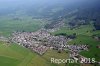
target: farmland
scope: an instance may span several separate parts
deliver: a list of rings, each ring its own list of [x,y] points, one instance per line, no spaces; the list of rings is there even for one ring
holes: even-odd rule
[[[0,34],[5,36],[9,36],[12,32],[17,31],[35,31],[41,28],[47,23],[46,20],[40,19],[32,19],[32,17],[26,16],[22,16],[14,18],[15,17],[8,16],[4,16],[0,18]]]
[[[95,61],[100,61],[100,57],[99,52],[100,54],[100,49],[96,47],[100,44],[100,41],[97,40],[92,37],[92,35],[100,35],[99,31],[100,33],[99,29],[98,31],[91,31],[93,30],[93,26],[89,25],[84,25],[86,26],[81,26],[80,28],[71,30],[68,28],[62,28],[59,30],[53,33],[55,35],[61,33],[66,33],[66,35],[70,35],[74,33],[76,33],[76,38],[73,40],[69,42],[68,43],[68,44],[72,44],[77,45],[86,44],[90,46],[90,49],[88,51],[84,51],[80,52],[80,55],[84,56],[88,58],[94,58],[97,60]],[[78,65],[80,66],[80,64],[75,64]],[[72,66],[74,65],[72,64],[71,64]],[[69,65],[70,65],[70,64],[69,63]]]
[[[5,66],[9,66],[7,65],[14,66],[34,66],[32,65],[36,66],[40,65],[41,66],[59,66],[56,64],[51,63],[50,59],[51,61],[51,57],[58,58],[63,58],[61,59],[66,58],[67,58],[68,54],[65,52],[59,53],[58,54],[56,50],[52,50],[54,51],[50,50],[45,54],[42,56],[38,55],[38,54],[31,51],[23,47],[16,44],[9,44],[5,42],[0,42],[0,57],[1,61],[0,59],[0,65]],[[58,65],[61,66],[63,65]]]

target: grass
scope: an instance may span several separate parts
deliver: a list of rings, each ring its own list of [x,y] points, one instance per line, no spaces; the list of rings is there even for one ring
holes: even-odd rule
[[[20,61],[15,59],[3,56],[0,56],[0,65],[3,66],[17,66],[18,64],[19,62],[20,64]]]
[[[98,46],[96,45],[100,45],[100,41],[98,41],[92,38],[92,35],[95,35],[100,36],[100,30],[93,31],[94,28],[92,24],[90,25],[86,25],[78,27],[80,28],[76,28],[72,30],[71,30],[68,28],[66,28],[64,27],[57,31],[51,34],[57,35],[56,34],[62,33],[66,33],[68,35],[72,35],[70,34],[76,33],[77,34],[75,39],[67,43],[70,44],[86,44],[90,46],[90,47],[88,51],[84,51],[80,52],[80,54],[88,58],[94,58],[97,60],[95,61],[100,61],[100,49],[96,47]],[[67,64],[67,66],[81,66],[81,64]],[[82,66],[92,66],[94,65],[85,64]]]
[[[93,32],[93,34],[100,37],[100,30],[97,30]]]
[[[61,65],[55,64],[50,62],[51,58],[50,60],[51,57],[56,58],[60,59],[59,58],[63,59],[64,58],[68,58],[68,55],[65,51],[61,53],[59,53],[55,50],[48,50],[47,53],[46,53],[42,56],[39,55],[23,47],[13,43],[14,44],[9,44],[5,42],[1,42],[0,40],[0,65],[3,66],[63,66],[66,64],[59,64]]]
[[[61,33],[66,33],[68,35],[72,35],[70,34],[76,33],[78,35],[90,35],[88,36],[92,35],[91,31],[93,30],[93,26],[91,25],[86,25],[82,26],[78,27],[80,28],[76,28],[72,30],[68,28],[64,27],[63,27],[59,30],[51,34],[55,34],[53,35]]]
[[[48,50],[45,55],[42,56],[44,59],[50,62],[52,62],[50,60],[52,59],[50,58],[61,59],[67,59],[69,56],[69,54],[64,51],[63,51],[60,53],[59,54],[57,50]],[[65,64],[63,63],[59,64],[55,64],[58,66],[65,66]]]
[[[78,36],[77,37],[77,38],[72,41],[69,42],[69,44],[86,44],[90,46],[89,51],[82,51],[80,54],[86,57],[90,58],[94,58],[98,61],[100,61],[100,57],[99,52],[100,54],[100,49],[96,47],[96,46],[100,45],[100,42],[92,38],[93,37],[82,35],[84,36],[80,35]]]
[[[35,31],[43,27],[46,23],[46,21],[41,19],[32,19],[32,17],[26,16],[18,17],[19,19],[18,20],[14,20],[14,18],[10,16],[4,16],[6,17],[1,17],[0,20],[0,34],[3,35],[9,36],[12,32],[17,31],[29,31],[27,32],[31,31]]]

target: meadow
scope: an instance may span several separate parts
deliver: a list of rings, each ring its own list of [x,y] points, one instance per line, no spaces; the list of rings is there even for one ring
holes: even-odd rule
[[[34,31],[35,31],[41,28],[46,24],[46,20],[40,19],[35,19],[29,16],[13,16],[9,15],[11,16],[4,16],[0,17],[0,35],[2,35],[9,36],[12,32],[17,31],[27,31],[25,32],[29,31],[27,32]]]
[[[13,43],[9,43],[3,42],[0,41],[0,66],[61,66],[66,64],[60,64],[60,65],[52,63],[51,63],[50,59],[51,61],[51,57],[61,59],[68,58],[68,55],[65,51],[61,53],[59,53],[55,50],[48,50],[45,54],[41,56],[36,53],[29,50],[23,47]]]
[[[66,35],[73,35],[71,34],[76,33],[76,38],[69,42],[67,43],[70,44],[74,44],[79,45],[77,44],[81,45],[79,44],[85,44],[90,46],[90,47],[88,51],[84,51],[80,52],[80,56],[81,55],[88,58],[94,58],[97,60],[95,61],[100,61],[100,49],[96,47],[99,45],[100,45],[100,41],[97,40],[92,37],[92,35],[95,35],[100,36],[100,30],[93,31],[94,28],[93,25],[84,25],[82,26],[78,27],[80,28],[76,28],[72,30],[68,28],[62,27],[64,28],[59,28],[61,29],[53,33],[51,33],[55,35],[61,33],[66,33]],[[76,66],[80,66],[80,64],[76,64]],[[68,64],[73,66],[75,65],[73,64]],[[86,66],[86,65],[85,64],[85,66]],[[90,64],[90,66],[91,66],[91,65]]]

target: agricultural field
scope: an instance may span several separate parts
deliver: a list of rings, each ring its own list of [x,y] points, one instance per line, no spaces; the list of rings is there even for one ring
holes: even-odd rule
[[[99,52],[100,54],[100,49],[96,47],[99,45],[100,45],[100,41],[97,40],[92,37],[92,35],[96,35],[99,36],[100,35],[99,31],[100,32],[99,30],[95,31],[93,31],[93,28],[95,28],[91,25],[84,25],[86,26],[81,26],[78,28],[76,28],[72,30],[68,29],[70,28],[65,28],[65,27],[60,29],[60,30],[57,31],[53,33],[55,35],[61,33],[66,33],[66,35],[73,35],[71,34],[76,33],[76,38],[69,42],[67,43],[70,44],[81,45],[85,44],[90,46],[89,50],[88,51],[84,51],[80,52],[80,56],[81,55],[88,58],[94,58],[97,60],[95,61],[100,61],[100,56]],[[81,64],[69,64],[67,65],[74,66],[74,65],[79,66],[83,64]],[[91,65],[87,65],[88,66],[93,66]],[[84,66],[84,64],[82,65]],[[86,65],[85,65],[85,66],[86,66]]]
[[[98,61],[100,61],[100,57],[99,52],[100,54],[100,49],[96,47],[100,44],[100,41],[98,41],[88,36],[82,35],[78,35],[80,36],[76,36],[78,37],[72,41],[69,42],[69,44],[86,44],[90,46],[89,50],[87,51],[82,51],[80,54],[86,57],[90,58],[94,58]]]
[[[52,34],[56,35],[54,34],[65,33],[68,35],[72,35],[70,34],[76,33],[78,35],[89,35],[89,36],[93,35],[92,31],[94,27],[91,25],[83,25],[85,26],[81,26],[77,28],[70,30],[72,29],[64,27],[60,28],[61,29],[57,31],[53,33]],[[95,33],[95,32],[94,31],[94,33]]]
[[[63,65],[59,65],[52,63],[51,63],[50,59],[51,61],[51,57],[55,58],[59,58],[57,59],[61,58],[64,59],[62,58],[67,58],[68,56],[69,55],[65,52],[59,53],[55,50],[47,50],[49,51],[42,56],[39,55],[23,47],[16,44],[12,44],[4,42],[1,42],[0,40],[0,65],[5,66],[34,66],[32,65],[37,66],[61,66]]]
[[[4,16],[0,17],[0,35],[2,35],[9,36],[12,32],[17,31],[23,31],[30,32],[35,31],[41,28],[47,23],[46,20],[40,19],[33,19],[32,17],[28,16],[16,16],[18,17],[14,16],[16,17],[10,15],[8,16]]]
[[[42,57],[46,60],[50,62],[52,62],[50,60],[51,58],[60,59],[68,59],[69,57],[69,53],[66,51],[64,51],[60,53],[59,54],[57,50],[53,50],[52,52],[52,50],[48,50],[46,53],[46,55],[45,53]],[[60,63],[62,64],[57,64],[57,66],[65,66],[67,64],[64,63]]]

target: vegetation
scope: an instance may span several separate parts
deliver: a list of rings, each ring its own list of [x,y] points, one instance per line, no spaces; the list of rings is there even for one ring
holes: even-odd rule
[[[0,35],[4,35],[9,36],[12,32],[17,31],[22,31],[20,32],[25,31],[27,32],[28,30],[30,32],[31,31],[35,31],[41,28],[46,24],[46,20],[40,19],[32,19],[32,17],[26,16],[22,16],[15,18],[14,18],[10,16],[3,16],[5,17],[1,17],[0,20]]]
[[[72,41],[68,42],[68,44],[86,44],[90,46],[88,51],[83,51],[79,53],[85,57],[96,58],[96,61],[100,61],[100,48],[97,48],[98,45],[100,45],[100,40],[97,40],[94,38],[95,36],[100,38],[100,1],[98,0],[94,0],[88,1],[86,0],[82,1],[78,0],[74,1],[74,5],[72,0],[72,2],[66,0],[60,1],[62,0],[55,0],[51,2],[52,1],[44,0],[40,0],[39,2],[35,0],[34,1],[30,0],[27,1],[23,0],[24,1],[17,0],[13,0],[17,3],[16,4],[9,0],[6,2],[5,2],[1,0],[0,3],[0,36],[4,36],[9,37],[12,33],[16,31],[24,32],[32,32],[38,30],[42,28],[49,29],[58,29],[54,32],[51,32],[51,34],[56,35],[56,36],[61,35],[65,36],[69,38],[69,37],[73,39]],[[66,51],[60,52],[55,51],[57,50],[49,50],[42,56],[39,55],[25,48],[13,43],[1,42],[0,40],[0,66],[40,66],[93,66],[90,64],[82,64],[78,63],[70,64],[71,63],[63,64],[53,64],[50,62],[50,58],[52,57],[57,58],[64,59],[69,57],[69,53],[66,53]],[[96,66],[96,64],[94,65]],[[7,5],[4,5],[5,4]]]
[[[97,31],[93,31],[94,28],[93,25],[86,25],[82,26],[78,27],[80,28],[76,28],[72,29],[64,27],[57,31],[52,34],[57,35],[63,34],[66,35],[64,34],[68,35],[72,35],[74,32],[76,34],[76,38],[69,42],[67,43],[70,44],[77,44],[75,45],[80,44],[78,45],[83,44],[89,45],[89,50],[88,51],[84,51],[80,52],[80,55],[84,56],[88,58],[94,58],[97,60],[95,61],[100,61],[100,57],[99,52],[100,54],[100,48],[97,48],[98,45],[100,45],[100,42],[92,37],[92,35],[100,36],[100,32],[99,34],[100,31],[98,30],[99,31],[95,30]],[[76,65],[74,64],[68,64],[68,65],[72,66]],[[80,64],[76,64],[77,65],[75,66],[80,66]]]
[[[69,55],[65,52],[59,53],[55,50],[50,50],[45,54],[42,56],[39,55],[23,47],[16,44],[10,44],[5,42],[1,42],[0,40],[0,57],[1,61],[0,59],[0,65],[5,66],[9,66],[7,65],[14,66],[34,66],[32,65],[37,66],[58,66],[57,64],[51,63],[50,59],[51,61],[51,57],[61,59],[69,57],[67,56]],[[62,64],[60,65],[59,66],[60,66],[64,65]]]

